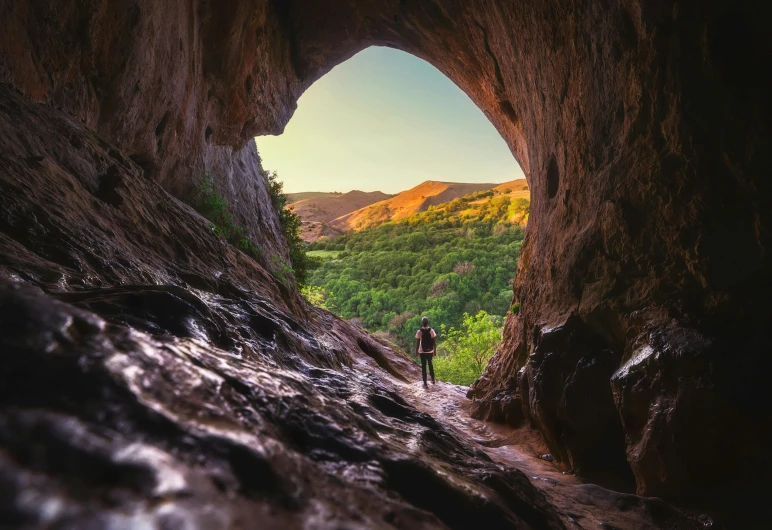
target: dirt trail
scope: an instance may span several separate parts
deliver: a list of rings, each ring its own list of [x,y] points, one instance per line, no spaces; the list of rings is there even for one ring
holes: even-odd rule
[[[440,383],[424,388],[420,382],[402,385],[402,395],[417,408],[431,415],[447,428],[462,437],[473,441],[496,462],[522,470],[556,509],[568,529],[644,529],[717,528],[709,516],[701,514],[686,514],[657,498],[649,498],[613,491],[587,482],[572,474],[561,471],[558,465],[539,458],[546,450],[537,434],[526,427],[515,429],[474,419],[469,414],[469,402],[465,396],[466,388],[446,383]],[[689,522],[685,524],[684,515]]]

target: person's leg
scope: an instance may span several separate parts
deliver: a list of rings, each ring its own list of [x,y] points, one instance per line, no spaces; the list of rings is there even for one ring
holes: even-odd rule
[[[427,383],[426,365],[427,365],[427,356],[424,354],[420,354],[422,369],[422,377],[424,385],[428,384]]]
[[[433,368],[432,355],[428,355],[427,357],[429,370],[431,377],[433,383],[436,383],[435,376]],[[424,380],[426,380],[425,377]]]

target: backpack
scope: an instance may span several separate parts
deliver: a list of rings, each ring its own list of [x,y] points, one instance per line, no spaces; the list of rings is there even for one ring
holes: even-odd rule
[[[421,351],[425,352],[429,352],[433,350],[433,343],[431,333],[431,328],[426,329],[422,328],[419,330],[421,333]]]

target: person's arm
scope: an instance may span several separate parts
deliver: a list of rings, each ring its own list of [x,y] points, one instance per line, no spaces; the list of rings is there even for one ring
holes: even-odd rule
[[[436,344],[436,334],[433,329],[432,332],[433,350],[432,352],[433,356],[436,356],[437,345]]]
[[[420,330],[416,335],[416,345],[415,354],[417,358],[419,355],[420,335]]]

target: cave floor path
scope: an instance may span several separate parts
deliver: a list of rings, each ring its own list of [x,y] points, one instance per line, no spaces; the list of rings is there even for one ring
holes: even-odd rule
[[[617,492],[586,482],[576,475],[562,471],[559,464],[542,459],[541,455],[546,453],[547,449],[538,433],[527,426],[517,428],[486,422],[472,418],[470,414],[470,402],[465,396],[467,388],[441,382],[424,388],[420,381],[416,383],[402,384],[401,392],[404,398],[418,409],[429,414],[461,438],[471,441],[494,461],[521,470],[555,508],[568,529],[650,529],[671,528],[669,515],[676,510],[660,499],[639,497],[628,493]]]

